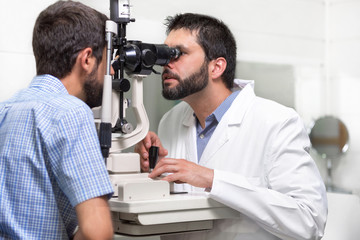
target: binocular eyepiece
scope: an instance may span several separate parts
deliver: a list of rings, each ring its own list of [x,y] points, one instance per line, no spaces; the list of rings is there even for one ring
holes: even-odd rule
[[[120,69],[120,60],[124,63],[125,70],[128,75],[132,74],[149,75],[154,72],[153,67],[155,65],[165,66],[172,60],[177,58],[182,54],[178,48],[172,48],[164,44],[155,44],[143,43],[140,41],[128,41],[128,44],[123,47],[122,56],[120,56],[114,61],[112,65],[115,71]]]

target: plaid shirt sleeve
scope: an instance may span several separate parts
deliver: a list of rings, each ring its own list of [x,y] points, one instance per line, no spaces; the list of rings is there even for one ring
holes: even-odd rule
[[[86,106],[79,106],[69,110],[59,118],[58,123],[55,124],[47,139],[45,139],[47,145],[49,164],[59,186],[68,198],[73,207],[86,200],[96,197],[106,195],[111,198],[113,191],[101,152],[91,110]]]

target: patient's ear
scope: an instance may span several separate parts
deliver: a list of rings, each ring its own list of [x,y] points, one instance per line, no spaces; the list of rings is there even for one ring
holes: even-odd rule
[[[77,61],[79,64],[82,70],[83,70],[87,73],[91,73],[96,63],[96,59],[93,55],[93,52],[91,48],[89,47],[80,51],[77,57]]]

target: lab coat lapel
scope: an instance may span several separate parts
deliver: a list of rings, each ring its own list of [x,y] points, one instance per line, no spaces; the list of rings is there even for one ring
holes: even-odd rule
[[[255,95],[252,86],[249,84],[243,88],[221,120],[214,132],[205,149],[200,160],[199,165],[207,165],[211,159],[219,150],[226,142],[228,142],[235,132],[233,128],[239,128],[244,117],[251,104],[255,100]]]
[[[185,159],[192,162],[197,163],[197,151],[196,130],[196,120],[193,114],[195,113],[193,111],[190,107],[188,111],[184,114],[183,122],[182,122],[187,132],[186,137],[185,145],[185,149],[187,150],[185,154],[186,155]]]

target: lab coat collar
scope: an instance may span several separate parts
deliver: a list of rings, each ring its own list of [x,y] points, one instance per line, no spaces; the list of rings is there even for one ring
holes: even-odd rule
[[[234,82],[235,86],[233,90],[239,90],[241,91],[237,97],[228,111],[229,113],[224,115],[229,115],[223,120],[227,121],[227,125],[241,124],[246,112],[255,98],[254,87],[254,81],[252,80],[247,80],[235,79]]]
[[[234,86],[233,91],[238,90],[240,90],[246,87],[247,86],[251,86],[253,90],[254,88],[254,80],[248,80],[238,79],[234,79]]]
[[[231,91],[237,91],[237,90],[241,91],[234,101],[228,112],[231,112],[237,116],[238,117],[231,117],[229,120],[228,124],[240,124],[242,120],[246,110],[249,103],[255,96],[254,91],[253,93],[254,85],[254,81],[252,80],[234,79],[234,87]],[[196,122],[192,108],[189,107],[184,113],[183,122],[182,120],[183,125],[188,126],[186,127],[194,126]],[[235,111],[229,111],[230,109],[234,109],[234,108],[239,110]],[[184,102],[183,102],[183,104],[188,104]],[[225,113],[225,115],[230,115],[226,113]]]
[[[235,79],[234,82],[235,88],[232,90],[239,90],[240,92],[233,102],[230,107],[224,115],[219,123],[207,145],[199,162],[202,165],[207,163],[211,158],[232,136],[234,132],[238,132],[232,130],[233,127],[237,128],[241,126],[241,123],[247,111],[256,97],[253,90],[254,85],[254,81],[250,81]],[[194,116],[192,108],[188,106],[183,113],[183,120],[182,122],[184,126],[189,128],[188,135],[186,143],[188,151],[187,154],[187,159],[196,159],[197,154],[196,145],[196,119]],[[188,104],[183,102],[180,104]]]
[[[195,115],[193,109],[189,106],[184,113],[183,118],[183,122],[182,120],[183,125],[189,127],[195,124],[196,120],[196,117],[193,115]],[[189,105],[186,102],[182,102],[182,104],[186,104]]]
[[[241,89],[240,92],[232,104],[219,123],[203,152],[199,164],[204,165],[208,162],[215,153],[232,137],[234,133],[238,133],[232,128],[239,128],[243,119],[255,98],[255,95],[253,89],[254,85],[254,81],[238,80],[240,81],[234,82],[237,88]]]

